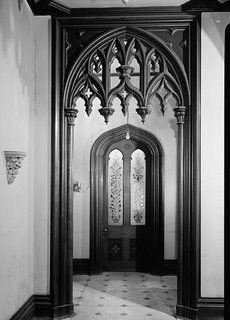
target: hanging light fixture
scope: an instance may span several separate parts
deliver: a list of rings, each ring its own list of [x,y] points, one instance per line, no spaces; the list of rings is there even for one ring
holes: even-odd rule
[[[129,140],[130,138],[130,131],[128,126],[126,130],[126,135],[125,139]],[[127,108],[127,127],[129,124],[129,108]]]
[[[129,0],[123,0],[121,1],[125,4],[127,4]]]

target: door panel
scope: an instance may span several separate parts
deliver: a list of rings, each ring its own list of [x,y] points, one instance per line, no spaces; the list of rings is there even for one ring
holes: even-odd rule
[[[150,181],[148,172],[149,168],[149,162],[153,161],[147,151],[137,141],[124,139],[111,145],[104,156],[104,161],[105,165],[103,174],[105,179],[104,194],[103,222],[102,241],[103,252],[102,257],[102,265],[104,270],[114,270],[118,271],[123,270],[131,271],[144,269],[148,268],[148,261],[150,261],[151,252],[150,247],[151,239],[149,239],[153,225],[153,219],[151,219],[151,212],[152,202],[148,190],[152,182]],[[145,204],[149,203],[149,206]]]

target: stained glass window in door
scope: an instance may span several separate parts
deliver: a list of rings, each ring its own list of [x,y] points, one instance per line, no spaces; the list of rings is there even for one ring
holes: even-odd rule
[[[108,168],[108,225],[123,225],[123,155],[118,149],[114,149],[109,155]]]
[[[146,203],[145,205],[146,183],[146,164],[145,155],[143,151],[137,148],[132,154],[131,159],[131,174],[130,178],[131,196],[131,225],[145,225],[145,209]]]

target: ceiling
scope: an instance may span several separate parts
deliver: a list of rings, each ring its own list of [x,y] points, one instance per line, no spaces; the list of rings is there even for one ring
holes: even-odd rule
[[[189,1],[187,0],[128,0],[128,3],[126,4],[123,3],[122,0],[55,0],[55,2],[70,8],[82,8],[109,7],[134,7],[155,6],[179,6]]]

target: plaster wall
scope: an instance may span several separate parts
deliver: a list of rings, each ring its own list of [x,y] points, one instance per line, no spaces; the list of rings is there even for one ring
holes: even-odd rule
[[[26,2],[19,3],[13,0],[5,0],[0,2],[0,105],[1,112],[0,125],[0,213],[1,220],[0,230],[0,320],[8,320],[19,309],[32,294],[49,294],[49,278],[50,252],[49,248],[50,228],[50,116],[51,109],[50,104],[50,21],[49,17],[34,17]],[[4,153],[6,151],[23,151],[27,154],[15,180],[10,186],[7,182],[6,167]]]
[[[229,13],[203,13],[202,18],[201,49],[201,297],[224,297],[224,48],[225,28],[230,22]]]
[[[1,110],[0,123],[0,212],[1,220],[0,231],[0,319],[7,320],[12,316],[33,293],[33,204],[33,114],[32,110],[34,98],[34,59],[33,55],[34,29],[33,17],[27,5],[23,5],[20,9],[17,1],[11,0],[1,0],[0,5],[0,105]],[[27,153],[21,168],[13,184],[7,184],[6,168],[4,152],[4,151],[23,151]]]
[[[51,21],[50,17],[45,16],[43,17],[34,17],[35,32],[34,51],[35,67],[34,82],[35,80],[34,93],[33,120],[34,125],[33,130],[34,139],[33,142],[33,156],[34,160],[33,164],[34,184],[34,273],[34,294],[48,294],[50,289],[49,287],[50,263],[50,176],[51,172],[50,168],[51,136]]]
[[[127,118],[122,114],[120,104],[115,104],[116,111],[110,118],[108,125],[105,124],[104,119],[98,112],[99,105],[95,103],[92,114],[88,117],[85,112],[84,104],[76,104],[79,111],[75,127],[75,142],[74,179],[81,182],[83,193],[74,193],[74,258],[89,258],[90,222],[90,188],[89,184],[90,178],[90,150],[95,140],[104,132],[127,123]],[[168,106],[165,116],[161,113],[159,104],[156,100],[150,116],[146,120],[145,125],[142,124],[140,116],[138,116],[135,110],[137,107],[134,100],[131,99],[129,115],[129,123],[142,128],[154,134],[160,141],[163,147],[165,154],[165,180],[164,195],[165,217],[165,259],[176,259],[176,191],[177,187],[176,172],[177,150],[177,125],[173,110],[173,104]]]

